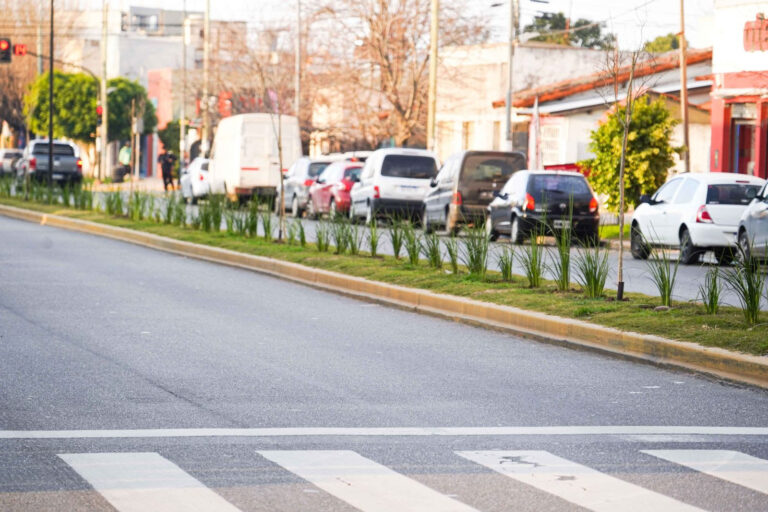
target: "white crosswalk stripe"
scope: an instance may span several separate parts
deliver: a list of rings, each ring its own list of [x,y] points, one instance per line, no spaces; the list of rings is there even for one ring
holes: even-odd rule
[[[602,512],[613,512],[619,510],[624,512],[657,511],[696,511],[700,509],[663,495],[646,489],[544,451],[458,451],[458,455],[489,468],[497,472],[590,510]]]
[[[78,473],[119,512],[239,512],[237,508],[170,461],[155,453],[76,453],[58,455]]]
[[[768,461],[739,452],[727,450],[643,450],[644,453],[687,467],[714,477],[734,483],[762,493],[768,494]]]
[[[467,512],[477,510],[427,487],[420,483],[351,451],[257,451],[260,455],[315,485],[332,495],[364,512]]]

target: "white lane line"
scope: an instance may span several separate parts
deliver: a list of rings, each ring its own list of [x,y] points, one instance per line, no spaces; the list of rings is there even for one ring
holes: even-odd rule
[[[159,438],[182,437],[283,437],[306,436],[502,436],[593,435],[723,435],[768,436],[768,427],[720,427],[698,426],[542,426],[538,427],[367,427],[249,428],[214,428],[158,429],[97,430],[0,430],[0,439],[71,439],[94,438]]]
[[[81,453],[58,455],[77,472],[119,512],[238,512],[238,509],[173,463],[156,453]]]
[[[461,451],[456,453],[461,456],[504,475],[587,509],[600,512],[613,512],[619,510],[623,512],[656,511],[697,511],[702,510],[590,468],[556,456],[546,451]]]
[[[448,497],[420,483],[366,458],[352,451],[257,451],[260,455],[304,479],[330,494],[364,512],[468,512],[477,510]]]
[[[768,461],[739,452],[727,450],[642,450],[642,452],[695,470],[726,481],[763,493],[768,495]]]

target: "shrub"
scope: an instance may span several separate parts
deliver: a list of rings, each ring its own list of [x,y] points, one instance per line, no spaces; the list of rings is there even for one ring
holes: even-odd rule
[[[401,250],[403,245],[403,224],[401,220],[395,217],[391,217],[389,224],[389,233],[395,259],[399,259]]]
[[[459,273],[459,245],[457,239],[455,235],[451,235],[448,239],[443,242],[445,248],[448,255],[450,267],[453,274],[456,275]]]
[[[537,288],[541,286],[545,267],[545,255],[544,248],[539,242],[539,238],[544,233],[541,228],[537,227],[531,232],[530,245],[524,247],[520,260],[524,270],[530,288]]]
[[[584,248],[578,255],[576,259],[576,280],[581,285],[586,296],[593,299],[603,295],[610,270],[607,251],[602,249],[598,243],[590,247]]]
[[[473,226],[467,229],[467,234],[463,241],[462,262],[467,268],[471,276],[483,279],[486,275],[489,244],[489,240],[485,230],[484,226]]]
[[[551,268],[557,287],[558,291],[566,291],[570,288],[572,236],[571,229],[567,228],[555,233],[556,250],[551,260]],[[572,197],[571,200],[571,208],[569,208],[569,214],[567,219],[568,225],[571,225],[572,219]]]
[[[441,269],[443,265],[440,242],[440,239],[436,233],[432,232],[424,235],[422,249],[425,256],[430,266],[435,269]]]
[[[647,262],[649,274],[659,294],[663,306],[671,307],[671,301],[679,265],[679,259],[676,259],[673,263],[667,250],[662,249],[652,251]]]
[[[274,228],[273,223],[272,212],[268,209],[261,213],[261,221],[263,232],[263,236],[264,240],[270,242],[273,238]]]
[[[409,264],[414,266],[418,265],[420,253],[421,253],[422,246],[419,233],[415,229],[411,222],[405,222],[403,225],[403,235],[404,245],[408,259]]]
[[[358,225],[352,223],[345,219],[344,221],[346,225],[347,243],[347,247],[351,255],[359,255],[363,239],[363,232]]]
[[[513,273],[513,267],[515,252],[513,246],[504,246],[498,255],[498,259],[499,269],[502,276],[502,280],[511,282]]]
[[[305,247],[307,242],[305,228],[301,219],[295,219],[293,222],[297,229],[298,236],[299,242],[301,247]]]
[[[319,252],[326,252],[329,250],[330,240],[330,229],[326,221],[321,221],[317,223],[316,230],[316,247]]]
[[[336,217],[331,220],[331,225],[330,229],[335,249],[335,254],[343,254],[346,252],[348,240],[347,229],[347,225],[345,221],[338,217]]]
[[[734,292],[738,299],[747,325],[752,326],[758,323],[760,311],[760,305],[765,285],[764,278],[758,260],[752,256],[744,254],[743,250],[739,248],[740,254],[735,267],[724,272],[723,278],[730,289]]]
[[[378,247],[380,239],[380,234],[378,230],[378,225],[376,219],[372,219],[368,227],[368,241],[369,245],[370,253],[373,258],[377,256]]]
[[[699,296],[706,310],[707,314],[714,315],[718,313],[722,291],[722,285],[720,281],[719,268],[717,267],[712,267],[707,273],[703,283],[699,285]]]

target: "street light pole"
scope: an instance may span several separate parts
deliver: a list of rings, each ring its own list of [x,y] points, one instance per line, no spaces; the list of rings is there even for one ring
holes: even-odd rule
[[[186,170],[186,162],[185,158],[186,152],[186,100],[187,78],[187,21],[186,0],[183,3],[182,43],[182,88],[180,96],[180,119],[179,124],[180,128],[179,139],[180,167],[179,172],[179,187],[181,175]]]
[[[296,44],[295,67],[295,90],[294,109],[297,119],[299,119],[300,113],[301,89],[301,57],[302,53],[301,40],[301,0],[297,0],[297,31]]]
[[[105,178],[108,174],[108,153],[107,149],[108,143],[108,112],[107,89],[107,66],[108,54],[107,47],[108,41],[107,37],[108,33],[108,0],[103,0],[102,19],[101,50],[101,69],[100,92],[100,102],[102,107],[99,155],[99,178]]]
[[[203,97],[201,102],[203,111],[201,142],[201,152],[203,157],[207,157],[208,153],[209,114],[209,101],[208,97],[209,93],[208,87],[209,75],[209,57],[210,35],[210,0],[206,0],[204,18],[203,78]]]
[[[54,163],[53,152],[54,142],[53,144],[54,102],[54,11],[54,0],[50,0],[50,27],[49,50],[49,114],[48,119],[49,123],[48,130],[48,175],[49,199],[52,199],[52,189],[53,167]]]
[[[506,110],[505,127],[507,142],[507,149],[510,151],[514,150],[514,146],[512,128],[512,101],[513,79],[513,67],[514,53],[517,40],[517,21],[519,18],[519,5],[517,0],[510,0],[510,15],[509,38],[508,73],[508,86],[506,98]]]
[[[685,25],[684,4],[684,0],[680,0],[680,23],[681,27],[679,39],[681,84],[680,97],[680,105],[683,128],[683,139],[684,151],[683,155],[684,161],[684,172],[690,172],[689,126],[688,113],[687,75]]]
[[[430,31],[430,57],[428,99],[427,141],[427,149],[434,151],[436,144],[436,100],[437,78],[438,40],[438,26],[439,0],[431,0]]]

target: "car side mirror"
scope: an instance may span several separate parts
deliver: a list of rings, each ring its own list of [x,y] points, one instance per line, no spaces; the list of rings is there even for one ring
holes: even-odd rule
[[[757,197],[757,192],[755,189],[751,188],[747,188],[746,192],[745,194],[747,199],[751,201],[753,199],[756,197]]]
[[[429,184],[432,188],[436,187],[438,183],[435,177],[432,177]]]
[[[648,194],[644,194],[639,197],[639,204],[652,204],[651,198]]]
[[[509,195],[506,193],[505,193],[498,191],[493,191],[493,197],[496,198],[500,198],[505,200],[508,199]]]
[[[319,178],[315,181],[319,184],[324,184],[325,182],[325,180],[321,178]]]

